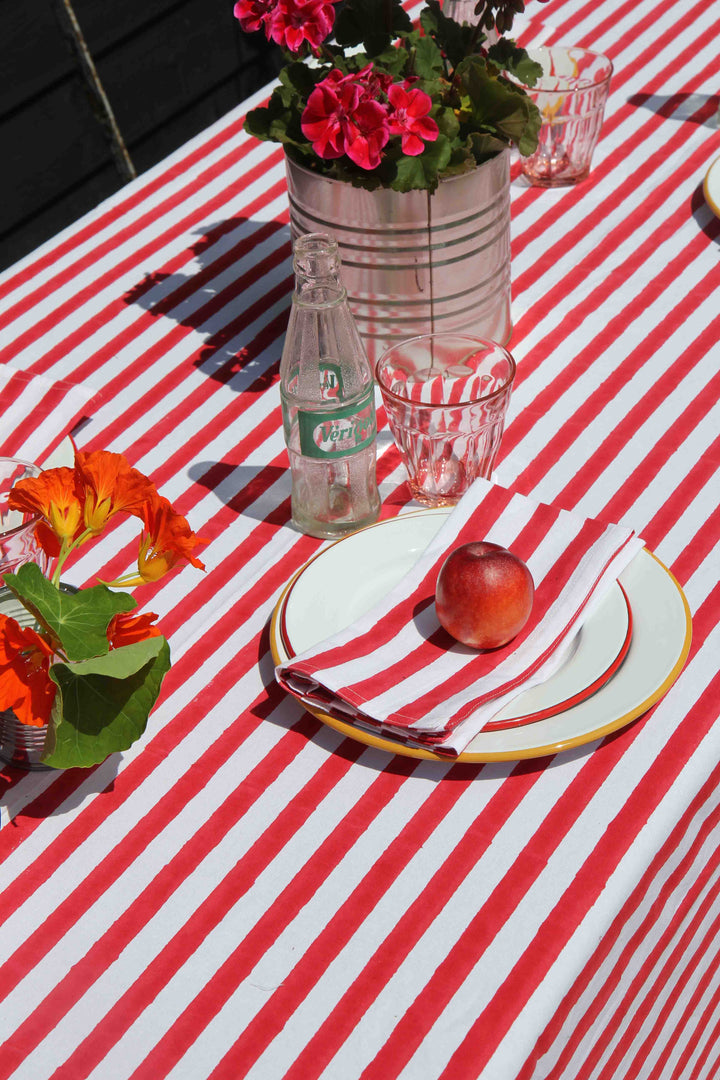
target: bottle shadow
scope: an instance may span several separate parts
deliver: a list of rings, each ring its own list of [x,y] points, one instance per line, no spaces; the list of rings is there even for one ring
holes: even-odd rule
[[[264,221],[238,216],[208,224],[194,232],[198,238],[182,256],[175,256],[169,265],[182,263],[182,269],[160,269],[150,272],[122,295],[125,304],[139,306],[153,318],[170,320],[206,337],[193,363],[201,371],[214,380],[231,385],[233,390],[261,393],[277,378],[278,357],[270,354],[269,348],[283,332],[287,323],[292,287],[290,226],[277,221]]]
[[[291,481],[289,469],[274,464],[240,465],[229,462],[199,461],[189,467],[188,474],[190,478],[235,512],[259,521],[280,520],[279,524],[288,524]]]

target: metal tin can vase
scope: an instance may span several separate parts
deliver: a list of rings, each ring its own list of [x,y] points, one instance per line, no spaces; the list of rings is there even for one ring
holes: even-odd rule
[[[399,193],[385,187],[370,191],[314,173],[286,157],[291,229],[294,237],[309,232],[330,232],[338,241],[348,299],[371,362],[375,362],[387,347],[414,336],[449,331],[470,334],[506,344],[511,337],[510,238],[510,156],[507,150],[468,173],[443,179],[432,195],[425,191]]]
[[[47,733],[47,725],[36,727],[20,723],[12,710],[0,711],[0,761],[12,766],[27,770],[43,770],[51,768],[43,763],[41,759]],[[36,628],[37,624],[34,618],[7,587],[0,587],[0,613],[14,619],[22,626]],[[59,588],[67,592],[77,592],[76,588],[62,583]]]

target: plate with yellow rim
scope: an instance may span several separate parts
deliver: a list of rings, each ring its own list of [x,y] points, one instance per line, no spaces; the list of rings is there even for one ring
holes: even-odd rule
[[[717,158],[711,165],[705,176],[703,184],[703,193],[706,201],[711,210],[716,216],[720,217],[720,158]]]
[[[650,551],[643,549],[621,575],[618,584],[592,614],[569,652],[564,666],[544,685],[522,693],[503,712],[504,718],[517,716],[529,721],[477,734],[457,760],[471,763],[541,757],[594,741],[631,723],[660,699],[680,674],[691,643],[691,617],[685,596],[672,574]],[[349,625],[388,592],[412,566],[451,512],[447,508],[406,513],[357,532],[320,551],[288,583],[275,608],[271,625],[271,652],[277,664]],[[321,721],[344,735],[368,745],[405,756],[446,761],[448,757],[381,737],[317,709],[307,709]],[[622,662],[612,664],[624,644]],[[553,701],[561,707],[547,709]]]

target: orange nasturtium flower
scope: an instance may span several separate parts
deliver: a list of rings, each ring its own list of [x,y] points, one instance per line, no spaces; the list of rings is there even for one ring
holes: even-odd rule
[[[162,635],[160,629],[152,624],[157,620],[158,615],[151,612],[146,612],[141,614],[127,613],[120,613],[113,616],[108,627],[107,636],[112,648],[117,648],[153,637]]]
[[[38,515],[43,519],[59,542],[70,543],[82,525],[82,508],[76,493],[74,469],[66,467],[47,469],[35,477],[30,477],[17,481],[9,495],[8,504],[11,509]],[[49,555],[56,555],[59,547],[47,529],[39,528],[35,531],[39,541]]]
[[[49,722],[56,689],[48,673],[54,654],[47,642],[29,627],[22,627],[14,620],[0,613],[0,711],[11,709],[20,723],[39,727]]]
[[[154,582],[164,576],[177,562],[181,558],[185,558],[195,567],[204,570],[204,565],[193,553],[195,546],[208,542],[194,535],[185,517],[176,513],[168,500],[156,494],[146,505],[144,515],[145,533],[141,536],[138,560],[138,571],[142,582]]]
[[[123,455],[106,451],[75,452],[75,474],[77,491],[82,507],[85,528],[96,534],[101,532],[109,518],[120,511],[142,517],[143,506],[156,490],[148,478],[130,466]]]

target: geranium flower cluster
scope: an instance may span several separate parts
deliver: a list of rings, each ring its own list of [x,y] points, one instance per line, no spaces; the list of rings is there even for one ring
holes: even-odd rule
[[[302,131],[317,155],[326,160],[346,155],[359,167],[369,171],[380,165],[383,150],[393,136],[400,136],[402,154],[417,156],[423,153],[426,143],[437,139],[439,132],[437,123],[428,115],[432,107],[432,99],[409,79],[395,84],[391,75],[374,71],[372,62],[359,72],[346,75],[334,68],[311,92],[301,118]]]
[[[267,39],[294,53],[299,53],[305,42],[313,49],[317,49],[332,30],[335,14],[333,4],[339,0],[238,0],[234,7],[234,14],[244,31],[253,32],[263,29]]]
[[[403,0],[331,0],[237,0],[233,12],[246,32],[258,31],[284,48],[287,61],[266,104],[249,111],[243,129],[257,138],[282,144],[287,160],[322,176],[371,191],[381,188],[402,192],[425,190],[433,194],[442,179],[473,170],[512,145],[525,157],[535,151],[542,118],[528,91],[543,71],[521,46],[504,37],[491,41],[486,30],[509,30],[515,14],[524,10],[526,0],[483,0],[475,7],[476,20],[460,24],[444,13],[442,0],[427,0],[410,14]]]
[[[203,570],[204,566],[193,552],[204,542],[193,533],[188,523],[157,490],[148,478],[130,466],[123,455],[102,451],[84,453],[76,450],[74,467],[53,468],[17,482],[9,496],[9,508],[37,517],[36,538],[53,566],[52,583],[59,586],[61,572],[69,554],[98,536],[119,512],[140,518],[143,528],[139,540],[137,570],[106,584],[126,588],[157,581],[183,559]],[[57,689],[49,676],[50,666],[63,654],[60,642],[48,630],[21,626],[17,621],[0,613],[0,710],[12,710],[19,722],[40,727],[48,722]],[[154,613],[121,612],[113,616],[107,627],[108,647],[113,650],[160,635]]]

